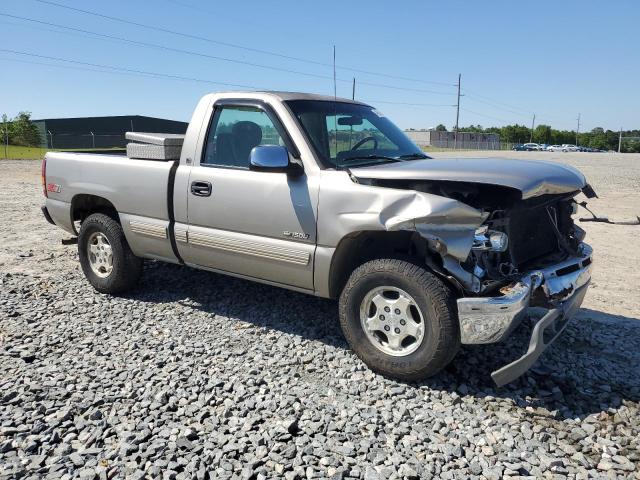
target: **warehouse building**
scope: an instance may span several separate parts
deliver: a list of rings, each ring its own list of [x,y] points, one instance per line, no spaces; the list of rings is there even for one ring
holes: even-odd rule
[[[429,146],[443,148],[475,149],[488,150],[500,150],[500,138],[499,134],[487,133],[465,132],[458,132],[456,141],[456,133],[447,131],[439,131],[432,129],[427,130],[408,130],[404,132],[419,146]]]
[[[159,118],[136,115],[124,116],[90,117],[33,120],[33,122],[39,129],[42,141],[42,147],[52,149],[97,149],[122,148],[126,147],[125,132],[130,131],[160,132],[167,133],[185,133],[189,123]]]

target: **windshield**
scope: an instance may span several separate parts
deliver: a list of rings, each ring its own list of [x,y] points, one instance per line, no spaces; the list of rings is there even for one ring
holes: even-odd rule
[[[363,105],[339,102],[308,100],[294,100],[286,102],[304,129],[322,163],[328,167],[358,166],[396,161],[402,161],[428,157],[396,126],[386,117],[371,107]]]

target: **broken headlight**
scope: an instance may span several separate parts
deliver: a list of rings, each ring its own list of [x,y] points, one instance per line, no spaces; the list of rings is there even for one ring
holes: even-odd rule
[[[479,228],[475,231],[472,249],[478,251],[503,252],[507,250],[508,244],[508,236],[503,232],[494,230],[490,230],[485,226]]]

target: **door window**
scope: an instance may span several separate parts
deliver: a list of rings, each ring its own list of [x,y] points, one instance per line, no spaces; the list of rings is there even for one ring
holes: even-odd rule
[[[249,168],[249,158],[251,150],[258,145],[285,145],[274,124],[266,112],[258,108],[249,106],[228,106],[216,111],[207,139],[205,153],[202,163],[209,165],[216,165],[235,168]]]

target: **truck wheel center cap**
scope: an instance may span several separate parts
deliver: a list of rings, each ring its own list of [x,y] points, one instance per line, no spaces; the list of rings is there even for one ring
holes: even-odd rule
[[[424,336],[424,323],[422,315],[414,299],[406,292],[400,288],[388,286],[382,286],[371,289],[364,297],[361,303],[360,310],[361,325],[367,337],[376,348],[389,355],[396,356],[405,356],[414,352],[422,343]]]

